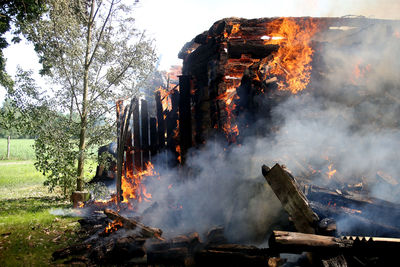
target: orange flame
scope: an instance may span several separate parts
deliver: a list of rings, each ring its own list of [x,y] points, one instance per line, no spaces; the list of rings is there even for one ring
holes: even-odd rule
[[[227,88],[227,90],[216,98],[217,100],[221,100],[224,102],[225,106],[225,110],[227,114],[226,118],[227,118],[222,127],[227,136],[230,141],[235,142],[236,138],[239,134],[239,130],[237,125],[233,124],[234,116],[233,111],[235,110],[236,106],[236,105],[233,100],[240,98],[237,96],[237,92],[235,87],[230,87],[232,88]]]
[[[123,198],[124,198],[122,202],[127,203],[131,200],[134,200],[138,202],[142,202],[143,200],[148,202],[152,198],[151,194],[147,192],[147,189],[144,183],[146,177],[152,176],[156,176],[160,175],[154,170],[154,165],[150,162],[146,164],[145,163],[145,167],[143,171],[137,169],[135,174],[127,173],[127,177],[122,176],[121,186],[123,193]]]
[[[264,44],[279,44],[280,46],[277,52],[273,53],[274,57],[272,61],[268,63],[269,72],[281,78],[283,82],[278,84],[280,90],[288,90],[295,94],[305,89],[309,82],[312,68],[310,64],[312,60],[313,50],[310,45],[311,38],[317,31],[317,25],[310,19],[308,19],[301,25],[291,18],[284,18],[280,19],[276,19],[267,25],[267,30],[272,29],[273,31],[264,40]]]
[[[367,73],[371,71],[371,64],[362,64],[362,61],[360,60],[354,65],[352,73],[351,82],[355,85],[359,84],[360,83],[360,79],[364,78]]]
[[[329,179],[331,179],[333,176],[337,171],[336,169],[331,169],[333,168],[333,164],[330,164],[328,167],[328,172],[325,173],[327,174]]]
[[[156,92],[160,92],[162,107],[163,111],[167,111],[165,110],[171,111],[172,109],[172,105],[170,97],[169,97],[173,91],[169,91],[160,86],[156,91]]]
[[[237,33],[241,32],[240,31],[240,25],[239,23],[233,24],[232,22],[228,22],[230,23],[228,24],[232,26],[230,33],[226,32],[225,30],[224,35],[224,37],[227,38],[231,39],[232,38],[240,38],[240,37]]]
[[[120,220],[116,219],[118,220],[114,220],[114,221],[109,223],[106,227],[104,231],[106,233],[111,233],[116,231],[123,226],[123,224]]]

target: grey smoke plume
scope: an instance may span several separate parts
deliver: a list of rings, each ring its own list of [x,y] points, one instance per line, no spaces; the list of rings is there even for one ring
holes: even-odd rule
[[[244,240],[257,237],[265,238],[267,231],[281,216],[281,209],[279,201],[261,176],[261,165],[266,164],[271,166],[278,162],[286,165],[295,176],[303,176],[315,170],[311,178],[316,185],[331,186],[363,182],[363,186],[368,188],[373,196],[395,202],[400,202],[399,172],[400,130],[399,126],[400,110],[400,39],[395,36],[399,29],[380,25],[366,25],[362,28],[349,30],[348,36],[328,43],[322,49],[323,72],[319,73],[319,79],[313,80],[309,90],[291,97],[276,107],[272,112],[273,116],[281,119],[279,130],[272,136],[265,137],[249,136],[244,139],[242,146],[232,146],[228,153],[224,152],[225,143],[209,142],[202,150],[192,152],[187,162],[191,174],[183,173],[178,170],[164,170],[156,166],[162,177],[148,182],[148,190],[153,196],[152,203],[157,203],[158,207],[152,209],[149,216],[144,216],[146,223],[177,233],[192,231],[205,232],[213,226],[224,225],[229,239]],[[392,177],[392,185],[378,177],[377,172]],[[143,203],[140,207],[141,212],[147,209],[151,203]],[[336,173],[329,180],[327,173],[336,168]],[[252,126],[272,123],[269,121],[260,121]]]

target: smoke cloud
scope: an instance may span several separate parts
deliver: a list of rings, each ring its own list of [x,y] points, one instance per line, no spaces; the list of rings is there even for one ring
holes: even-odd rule
[[[245,137],[241,146],[232,145],[226,152],[226,141],[209,142],[200,150],[190,152],[185,170],[169,170],[156,166],[162,178],[147,181],[147,190],[153,194],[152,203],[142,203],[139,208],[145,213],[144,222],[161,228],[172,234],[194,231],[205,233],[213,226],[223,225],[230,240],[264,240],[272,226],[282,218],[282,206],[261,175],[261,165],[273,166],[277,162],[286,165],[295,176],[307,176],[314,184],[330,187],[359,183],[375,197],[399,203],[400,199],[399,172],[400,130],[399,126],[400,110],[400,77],[398,73],[400,66],[400,44],[399,27],[373,24],[350,30],[340,38],[324,44],[319,54],[319,61],[314,64],[314,77],[308,89],[297,95],[293,95],[273,109],[269,119],[259,121],[250,126],[256,133],[258,125],[269,125],[278,119],[279,130],[263,137],[251,135]],[[337,170],[330,178],[327,172]]]

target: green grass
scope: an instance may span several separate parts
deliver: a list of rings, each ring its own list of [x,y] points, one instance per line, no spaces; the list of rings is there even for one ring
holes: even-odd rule
[[[10,159],[13,160],[33,160],[35,159],[35,155],[33,146],[34,142],[34,139],[11,139],[10,144]],[[6,159],[7,155],[7,139],[2,138],[4,139],[0,139],[0,160],[2,160]]]
[[[57,264],[51,261],[51,255],[56,249],[63,248],[79,240],[76,230],[79,226],[76,217],[64,216],[57,216],[51,213],[52,210],[70,208],[71,204],[55,194],[50,194],[43,185],[44,177],[38,172],[34,168],[32,161],[20,162],[22,161],[0,161],[0,266],[51,266]]]

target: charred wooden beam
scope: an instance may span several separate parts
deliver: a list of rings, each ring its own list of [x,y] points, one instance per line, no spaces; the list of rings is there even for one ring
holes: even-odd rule
[[[66,248],[59,249],[54,252],[53,252],[52,256],[54,260],[63,259],[73,255],[77,255],[86,253],[92,246],[91,244],[76,244],[78,245],[73,245]]]
[[[135,170],[141,170],[142,168],[142,162],[141,147],[140,126],[139,104],[139,102],[137,98],[135,98],[134,101],[133,117],[134,137],[133,139],[134,143],[134,162]]]
[[[179,134],[180,144],[182,163],[183,164],[187,150],[192,146],[192,135],[191,112],[191,87],[190,76],[184,75],[179,76],[180,97],[179,98]]]
[[[162,235],[162,230],[157,228],[149,227],[135,220],[127,218],[118,214],[118,213],[110,209],[105,209],[104,212],[105,215],[112,220],[118,220],[122,223],[124,228],[131,229],[136,229],[136,228],[140,229],[142,235],[149,238],[153,237],[162,240],[164,239],[160,236]]]
[[[156,118],[151,117],[150,120],[150,151],[151,157],[153,157],[157,154],[158,150],[158,143],[157,126],[157,122]]]
[[[174,91],[170,94],[171,100],[172,109],[168,112],[167,117],[167,145],[169,153],[172,155],[172,159],[169,160],[169,166],[173,167],[177,165],[178,163],[178,153],[176,147],[179,143],[178,141],[179,137],[178,118],[179,102],[179,92],[175,90],[172,90]]]
[[[141,100],[141,130],[142,128],[141,135],[141,145],[142,151],[143,169],[147,163],[148,164],[150,158],[149,155],[150,151],[149,140],[149,127],[148,108],[147,101],[145,100]]]
[[[242,253],[243,254],[253,256],[257,255],[262,256],[270,256],[271,254],[269,250],[265,248],[259,248],[255,246],[238,244],[224,244],[220,245],[216,245],[206,246],[207,250],[221,251],[234,252]]]
[[[133,173],[134,171],[134,160],[133,156],[134,156],[133,137],[132,129],[130,129],[127,136],[126,145],[126,158],[124,166],[125,168],[125,177],[127,177],[126,174],[129,173]]]
[[[123,108],[123,102],[122,100],[118,100],[116,104],[116,110],[117,128],[117,146],[118,148],[120,143],[121,127],[121,111]],[[116,179],[116,184],[117,200],[118,204],[120,202],[120,198],[122,194],[121,187],[121,175],[117,175],[119,174],[117,172]]]
[[[308,233],[312,234],[315,233],[315,228],[319,219],[317,215],[312,210],[309,205],[308,200],[300,190],[293,177],[278,164],[277,164],[271,169],[265,165],[262,166],[262,173],[281,203],[286,212],[290,215],[297,230],[304,233]]]
[[[170,248],[166,250],[154,251],[149,251],[147,254],[147,263],[151,265],[158,265],[160,264],[164,266],[164,265],[171,266],[169,265],[176,266],[185,266],[185,262],[189,255],[188,250],[187,248]]]
[[[400,237],[400,228],[389,224],[381,219],[370,219],[366,216],[359,210],[347,208],[332,204],[328,205],[322,204],[318,202],[310,201],[309,203],[312,210],[316,212],[320,217],[331,218],[338,220],[346,223],[340,223],[337,227],[337,232],[341,234],[368,235],[372,233],[375,235],[386,237]]]
[[[157,111],[157,118],[158,138],[158,143],[159,149],[160,151],[164,149],[165,147],[165,127],[164,114],[161,99],[161,94],[158,90],[155,94],[156,107]]]
[[[241,58],[241,55],[244,54],[251,55],[253,59],[254,58],[260,59],[264,58],[268,56],[273,52],[277,51],[279,49],[279,45],[269,44],[270,45],[263,44],[262,40],[255,40],[257,41],[251,40],[245,40],[247,41],[240,40],[240,42],[238,42],[232,41],[228,43],[228,54],[230,58]]]
[[[332,190],[312,185],[310,186],[306,186],[306,194],[308,201],[317,202],[324,206],[333,210],[335,209],[345,214],[354,214],[360,217],[363,217],[377,224],[383,224],[389,227],[396,228],[398,233],[400,226],[400,206],[397,204],[353,192],[337,190]]]

